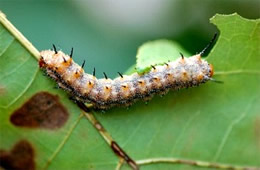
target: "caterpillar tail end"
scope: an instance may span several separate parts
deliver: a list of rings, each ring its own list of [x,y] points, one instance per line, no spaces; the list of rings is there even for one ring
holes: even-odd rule
[[[210,75],[208,76],[212,77],[214,74],[214,68],[212,64],[210,64]]]

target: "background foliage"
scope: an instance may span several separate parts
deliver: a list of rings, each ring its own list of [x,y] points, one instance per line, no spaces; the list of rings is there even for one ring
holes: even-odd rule
[[[215,66],[216,74],[214,78],[224,81],[223,85],[210,82],[197,88],[172,92],[163,98],[156,96],[147,106],[143,102],[139,102],[129,109],[119,108],[108,111],[104,114],[95,112],[95,115],[108,131],[130,156],[137,160],[147,159],[157,157],[166,157],[229,164],[236,166],[259,166],[260,158],[259,111],[259,86],[260,82],[259,69],[259,55],[260,29],[259,20],[247,20],[237,15],[225,16],[216,15],[211,21],[220,29],[220,37],[212,50],[207,60]],[[0,149],[9,150],[21,139],[26,139],[32,144],[36,152],[35,160],[37,168],[41,169],[47,166],[51,169],[69,169],[75,167],[101,169],[115,169],[118,159],[88,121],[80,115],[80,110],[71,102],[63,91],[54,89],[55,83],[42,75],[37,66],[37,62],[12,35],[1,26],[0,47],[0,83],[1,87],[0,104]],[[68,109],[69,119],[63,127],[54,130],[22,128],[14,126],[10,121],[10,115],[35,93],[41,91],[46,91],[59,96],[61,102]],[[141,168],[146,169],[171,168],[180,169],[194,169],[193,166],[173,164],[150,164]],[[57,30],[56,25],[50,28],[50,24],[42,24],[50,29],[48,35],[55,33],[54,40],[65,37],[56,35],[61,29]],[[110,56],[106,51],[106,47],[102,48],[92,44],[91,49]],[[115,51],[120,48],[122,54],[129,55],[121,46],[121,42],[111,38],[111,41],[120,44],[117,48],[110,48]],[[76,44],[80,52],[87,44]],[[88,34],[93,36],[99,33],[95,28]],[[133,52],[134,45],[124,47]],[[49,38],[43,38],[42,41],[52,43]],[[126,59],[121,58],[122,62],[129,64]],[[147,53],[143,53],[139,58],[146,57]],[[108,64],[102,68],[110,67],[115,64]],[[60,20],[54,19],[50,22],[55,23]],[[191,35],[188,42],[194,42]],[[41,42],[37,39],[36,47]],[[62,41],[66,48],[67,41]],[[48,37],[41,33],[39,36]],[[102,39],[95,42],[104,42]],[[71,27],[76,24],[69,23]],[[183,51],[175,46],[179,51]],[[152,49],[147,52],[152,53]]]
[[[8,18],[30,41],[39,50],[50,49],[53,43],[68,54],[73,46],[75,50],[75,59],[78,63],[82,63],[85,58],[86,61],[85,70],[90,73],[96,67],[98,77],[103,77],[102,72],[106,72],[109,77],[113,77],[117,76],[117,72],[123,72],[136,63],[135,58],[138,47],[145,42],[158,39],[164,39],[173,40],[177,42],[186,49],[189,53],[194,54],[204,48],[213,35],[218,30],[214,26],[208,23],[208,19],[215,15],[216,13],[229,14],[236,12],[244,17],[252,19],[260,18],[259,7],[259,0],[253,0],[246,1],[242,0],[234,0],[230,1],[220,0],[216,1],[196,0],[186,0],[182,1],[174,0],[137,0],[125,1],[103,0],[97,1],[87,0],[83,1],[77,0],[72,1],[68,0],[22,0],[0,0],[0,10],[4,12]]]

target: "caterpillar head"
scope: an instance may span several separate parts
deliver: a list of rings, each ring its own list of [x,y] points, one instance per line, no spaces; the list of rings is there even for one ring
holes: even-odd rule
[[[56,52],[57,51],[48,50],[44,50],[46,51],[41,51],[40,54],[39,66],[40,68],[44,68],[48,67],[50,68],[56,66],[54,67],[58,67],[63,66],[70,65],[72,61],[71,57],[67,55],[60,51]]]

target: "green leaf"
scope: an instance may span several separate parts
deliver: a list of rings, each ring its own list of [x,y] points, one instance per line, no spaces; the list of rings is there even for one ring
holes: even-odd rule
[[[177,43],[173,41],[163,39],[161,40],[157,40],[148,42],[139,47],[136,58],[137,58],[136,71],[139,73],[143,73],[150,70],[152,64],[153,65],[164,64],[164,63],[169,61],[173,61],[180,57],[180,53],[183,53],[184,56],[190,56],[190,54],[185,50]]]
[[[229,164],[233,166],[255,166],[260,167],[260,136],[259,132],[260,126],[260,87],[260,44],[260,20],[251,20],[245,19],[236,14],[230,15],[217,15],[212,18],[211,22],[216,25],[220,32],[217,42],[209,55],[207,59],[209,63],[213,64],[215,68],[215,79],[224,81],[224,84],[218,84],[213,82],[209,82],[196,88],[186,89],[176,92],[171,92],[163,98],[157,96],[146,106],[142,101],[128,109],[114,109],[105,114],[95,114],[98,118],[124,149],[136,160],[145,160],[155,158],[175,158],[194,161],[200,161],[211,162],[217,164]],[[164,164],[152,164],[143,167],[149,169],[170,169],[172,168],[185,169],[192,168],[185,165],[180,165],[168,163]],[[139,59],[145,62],[153,48],[149,50],[147,47],[148,54],[138,55]]]
[[[216,44],[206,60],[214,65],[216,74],[214,78],[225,82],[222,84],[217,84],[213,82],[209,82],[196,88],[186,89],[176,92],[171,92],[162,98],[156,96],[147,106],[141,101],[129,108],[116,108],[108,111],[104,114],[96,111],[95,115],[121,147],[135,160],[140,163],[148,162],[156,158],[161,158],[167,163],[148,163],[148,165],[142,165],[141,169],[190,169],[199,168],[204,166],[208,167],[213,164],[223,168],[222,164],[245,167],[252,166],[260,167],[260,116],[259,111],[260,95],[260,51],[259,47],[260,41],[260,20],[248,20],[235,14],[231,15],[216,15],[210,20],[220,29],[220,35]],[[20,140],[28,140],[35,152],[34,158],[36,167],[40,169],[46,168],[53,169],[71,169],[75,168],[88,169],[115,169],[118,159],[91,124],[83,117],[79,108],[69,99],[65,92],[54,89],[55,83],[48,78],[44,77],[38,67],[37,62],[29,52],[33,51],[18,37],[6,30],[6,26],[0,25],[0,135],[0,150],[10,151],[13,146]],[[67,110],[69,114],[68,120],[63,126],[53,129],[19,127],[13,124],[10,120],[11,115],[35,94],[44,91],[59,96],[59,101]],[[169,59],[166,57],[179,57],[179,52],[189,55],[176,46],[160,40],[156,42],[156,49],[149,42],[145,50],[139,50],[137,66],[141,72],[152,64],[159,64]],[[121,169],[128,169],[126,165]],[[188,165],[190,161],[194,166]],[[175,55],[173,49],[177,49]],[[150,59],[149,56],[157,58]],[[179,159],[189,161],[178,161]]]
[[[0,15],[0,104],[0,167],[4,165],[6,159],[11,159],[11,150],[22,141],[26,141],[33,151],[34,155],[29,155],[30,151],[25,145],[20,144],[17,153],[15,160],[9,161],[8,165],[12,164],[17,164],[19,168],[26,169],[34,164],[37,169],[43,169],[47,167],[50,169],[71,169],[78,167],[84,169],[88,169],[92,168],[97,169],[111,169],[115,167],[118,159],[103,139],[86,119],[82,116],[82,112],[72,101],[68,99],[68,95],[64,91],[55,89],[55,82],[48,78],[43,76],[43,72],[39,70],[38,63],[33,56],[38,57],[38,53],[22,35],[16,31],[5,18],[1,12]],[[11,121],[11,117],[17,109],[21,108],[32,96],[41,92],[46,92],[59,97],[59,102],[64,106],[68,113],[68,120],[60,127],[53,128],[31,127],[18,126]],[[27,125],[35,123],[30,118],[30,114],[34,115],[29,109],[24,118],[18,118],[26,122]],[[49,118],[42,114],[36,121],[37,123]],[[58,122],[63,120],[56,119],[59,117],[52,117],[50,113],[49,122],[54,119]],[[23,156],[27,164],[19,163],[19,159],[23,159]],[[34,108],[36,113],[39,110]],[[29,161],[31,156],[33,161]],[[8,167],[12,170],[12,165]],[[30,54],[34,52],[34,56]],[[53,115],[56,115],[53,110]]]

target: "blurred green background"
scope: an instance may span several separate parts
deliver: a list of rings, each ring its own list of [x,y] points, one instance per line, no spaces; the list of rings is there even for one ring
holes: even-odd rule
[[[98,77],[102,77],[102,72],[105,71],[109,77],[116,77],[117,71],[123,72],[135,63],[135,57],[138,47],[143,43],[151,40],[164,38],[173,40],[178,42],[186,49],[192,53],[199,52],[208,42],[217,30],[214,26],[209,23],[209,18],[213,16],[215,13],[228,14],[236,12],[240,15],[247,18],[254,19],[260,17],[260,0],[223,0],[217,1],[211,0],[133,0],[129,1],[111,0],[88,1],[78,0],[71,1],[57,0],[48,1],[44,0],[0,0],[0,10],[6,14],[8,19],[30,40],[38,50],[50,49],[53,43],[54,44],[68,54],[72,46],[74,49],[74,59],[80,64],[86,59],[85,71],[90,72],[96,67]]]

